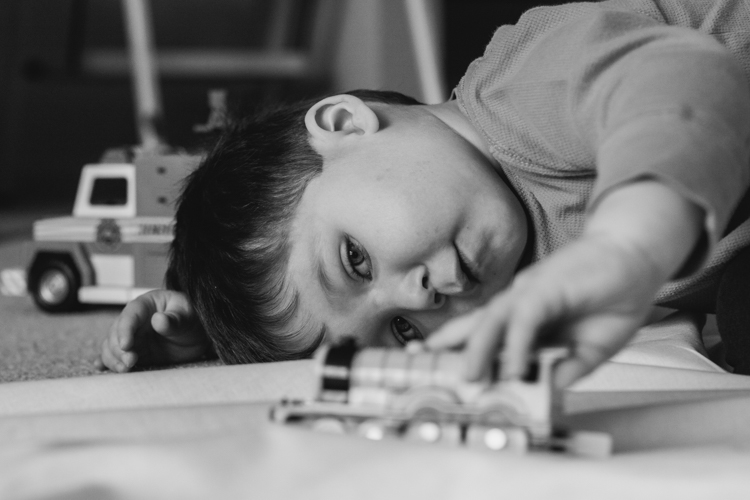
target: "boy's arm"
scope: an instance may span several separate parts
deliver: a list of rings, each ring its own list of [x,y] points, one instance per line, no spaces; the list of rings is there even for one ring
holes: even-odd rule
[[[195,312],[184,293],[171,290],[154,290],[138,297],[127,304],[112,326],[102,345],[100,358],[97,363],[101,369],[107,368],[118,373],[128,371],[136,365],[157,365],[183,363],[215,356],[209,341]]]
[[[706,15],[704,30],[715,29],[716,38],[697,30],[667,25],[653,5],[649,16],[630,9],[645,9],[650,2],[634,5],[603,3],[578,3],[532,9],[523,15],[517,25],[500,27],[483,57],[472,64],[458,87],[462,108],[474,123],[483,124],[502,159],[523,171],[521,179],[542,177],[541,183],[554,183],[557,177],[597,176],[591,198],[594,202],[610,190],[645,177],[659,179],[704,209],[709,248],[718,241],[737,204],[750,184],[750,97],[748,53],[740,48],[750,37],[736,22],[714,18],[715,11],[702,9],[694,2],[686,2],[685,9],[694,24]],[[737,14],[750,13],[750,7],[736,6]],[[549,210],[549,200],[542,202],[542,209]],[[675,4],[666,10],[683,9]]]
[[[571,358],[558,367],[557,383],[564,387],[587,373],[615,353],[629,340],[648,314],[654,296],[662,285],[679,271],[703,234],[704,211],[671,188],[658,181],[646,178],[620,187],[603,196],[591,215],[582,237],[541,262],[522,271],[509,289],[493,298],[489,303],[471,315],[447,324],[427,340],[428,347],[439,348],[465,344],[469,378],[476,378],[486,371],[499,350],[503,351],[502,376],[511,378],[522,376],[529,352],[539,335],[571,345]]]
[[[564,102],[570,111],[572,134],[548,137],[547,145],[578,137],[595,158],[597,176],[587,222],[580,238],[520,273],[512,286],[474,314],[454,320],[427,340],[428,345],[439,347],[466,344],[471,377],[485,369],[499,350],[503,351],[504,376],[517,376],[523,372],[528,350],[537,338],[549,336],[569,342],[574,357],[559,369],[558,382],[565,386],[615,353],[630,338],[646,316],[658,290],[667,280],[695,270],[722,234],[737,201],[747,189],[750,176],[748,165],[750,138],[750,94],[742,66],[715,39],[694,30],[666,26],[637,14],[620,11],[598,11],[600,4],[587,6],[593,15],[570,17],[569,22],[553,26],[534,39],[534,23],[556,18],[543,9],[532,10],[524,24],[500,33],[499,47],[522,46],[527,54],[509,78],[509,89],[533,89],[527,82],[545,73],[558,89],[571,89]],[[529,130],[548,130],[546,113],[530,116]],[[482,64],[473,66],[473,71],[495,71]]]

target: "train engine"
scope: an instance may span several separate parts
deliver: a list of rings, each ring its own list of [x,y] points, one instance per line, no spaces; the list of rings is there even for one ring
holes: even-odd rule
[[[352,341],[336,346],[323,346],[316,352],[315,361],[319,384],[317,393],[311,401],[282,401],[272,408],[271,419],[277,422],[307,426],[317,430],[348,434],[357,434],[373,440],[396,438],[425,442],[464,445],[498,451],[524,452],[534,450],[560,451],[589,456],[608,456],[611,452],[611,438],[606,434],[583,432],[567,433],[553,425],[559,397],[552,384],[552,375],[555,364],[567,355],[566,348],[548,348],[539,351],[526,376],[521,380],[501,381],[498,376],[500,366],[496,362],[492,372],[479,381],[469,382],[463,379],[463,361],[461,353],[453,351],[428,351],[411,345],[406,349],[370,348],[358,350]]]

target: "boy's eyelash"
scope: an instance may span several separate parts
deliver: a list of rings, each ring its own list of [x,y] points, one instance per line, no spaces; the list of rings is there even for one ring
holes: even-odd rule
[[[345,243],[343,251],[344,252],[343,259],[345,269],[351,277],[364,281],[368,281],[372,279],[372,274],[369,256],[364,248],[357,242],[347,235],[344,242]],[[357,268],[359,264],[355,265],[352,261],[352,257],[350,254],[350,247],[353,247],[360,252],[364,260],[368,267],[367,273],[360,272]]]
[[[392,334],[401,345],[405,345],[412,340],[423,340],[424,338],[418,328],[409,321],[400,316],[398,316],[392,320],[390,326]],[[406,331],[402,331],[399,327],[399,322],[402,326],[406,325],[413,332],[412,337],[414,338],[406,338]]]

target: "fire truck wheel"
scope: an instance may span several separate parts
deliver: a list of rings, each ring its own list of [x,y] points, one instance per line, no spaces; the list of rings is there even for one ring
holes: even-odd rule
[[[36,304],[42,309],[49,312],[61,312],[73,310],[78,304],[78,291],[79,285],[77,276],[70,264],[61,259],[51,258],[40,264],[30,278],[29,289]]]

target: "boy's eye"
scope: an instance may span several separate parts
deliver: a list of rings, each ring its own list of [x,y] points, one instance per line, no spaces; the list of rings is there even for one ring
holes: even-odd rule
[[[391,329],[395,338],[403,345],[413,340],[419,340],[423,339],[422,334],[407,320],[397,315],[391,322]]]
[[[348,274],[353,277],[364,280],[372,280],[372,272],[368,254],[360,244],[351,238],[347,238],[344,250],[345,254],[343,259],[345,268]]]

